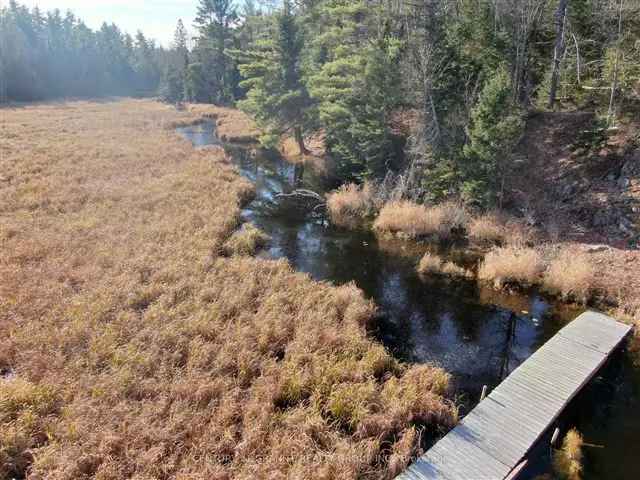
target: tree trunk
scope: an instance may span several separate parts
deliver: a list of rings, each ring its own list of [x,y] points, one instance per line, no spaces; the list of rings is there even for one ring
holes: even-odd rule
[[[550,88],[548,107],[551,109],[555,106],[560,73],[560,66],[565,47],[565,25],[568,0],[559,0],[558,7],[555,14],[555,18],[556,36]]]
[[[310,154],[310,152],[306,147],[304,143],[304,140],[301,127],[297,126],[294,129],[294,134],[295,140],[298,146],[300,155],[306,155]]]
[[[618,36],[616,44],[615,58],[613,76],[611,88],[608,112],[608,122],[610,125],[614,114],[615,93],[618,87],[618,75],[620,51],[620,44],[622,37],[622,28],[623,8],[624,0],[619,0],[618,27]]]

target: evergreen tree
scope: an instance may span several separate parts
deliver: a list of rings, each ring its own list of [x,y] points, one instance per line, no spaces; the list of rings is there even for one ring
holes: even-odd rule
[[[252,114],[268,133],[261,139],[268,144],[273,144],[283,134],[293,135],[298,145],[301,154],[308,153],[304,144],[303,134],[308,124],[308,110],[312,104],[302,78],[301,65],[301,56],[303,41],[290,2],[285,0],[282,10],[275,15],[275,27],[271,36],[255,43],[255,49],[247,54],[235,53],[240,59],[240,71],[245,79],[240,85],[248,89],[247,98],[239,103],[239,107]]]
[[[384,175],[393,162],[395,148],[389,125],[389,118],[393,108],[398,105],[401,81],[399,63],[402,42],[395,37],[389,27],[388,16],[389,12],[381,8],[371,11],[365,1],[333,0],[319,3],[316,7],[319,11],[320,29],[315,44],[316,73],[310,79],[311,94],[318,103],[320,120],[325,130],[327,147],[336,158],[340,175],[346,178],[357,179]],[[364,41],[363,34],[370,30],[376,31],[376,36],[370,41]],[[375,28],[376,23],[383,28]]]
[[[176,29],[169,60],[164,71],[160,90],[160,94],[163,99],[171,103],[176,103],[181,102],[187,98],[187,79],[189,64],[188,35],[183,23],[179,18]]]
[[[236,8],[232,0],[200,0],[195,21],[199,28],[200,34],[196,49],[198,60],[202,65],[203,72],[208,78],[207,82],[211,91],[207,95],[215,103],[227,104],[235,101],[238,85],[238,72],[235,64],[226,53],[226,49],[233,46],[232,27],[238,19]],[[197,89],[198,85],[191,85],[190,90]],[[206,96],[201,91],[201,97]]]
[[[463,150],[463,161],[461,165],[462,192],[467,201],[485,206],[493,205],[500,200],[513,149],[521,134],[523,126],[522,115],[512,103],[512,90],[509,72],[505,66],[501,66],[486,83],[472,112],[468,135],[469,139]]]

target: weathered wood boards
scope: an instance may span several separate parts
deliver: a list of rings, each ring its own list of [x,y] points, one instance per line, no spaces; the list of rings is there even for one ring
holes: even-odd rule
[[[539,349],[471,411],[460,423],[396,479],[400,480],[503,480],[517,467],[544,432],[548,429],[567,405],[595,374],[632,328],[605,315],[594,312],[586,312],[565,327]]]

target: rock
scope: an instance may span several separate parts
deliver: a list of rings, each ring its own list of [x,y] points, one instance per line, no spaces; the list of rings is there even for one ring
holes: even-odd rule
[[[610,250],[610,247],[606,245],[590,245],[585,248],[585,252],[590,254],[597,253]]]

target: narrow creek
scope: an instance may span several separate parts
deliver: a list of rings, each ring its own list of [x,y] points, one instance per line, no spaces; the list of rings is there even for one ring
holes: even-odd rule
[[[453,374],[456,395],[463,415],[477,403],[483,385],[493,388],[568,322],[581,313],[582,309],[550,300],[535,292],[527,294],[504,294],[470,281],[421,276],[416,271],[416,264],[422,254],[433,247],[399,240],[379,239],[372,232],[339,230],[329,224],[322,213],[310,205],[286,196],[299,189],[307,189],[322,195],[336,186],[324,173],[287,162],[276,153],[225,144],[225,148],[242,174],[255,184],[255,198],[242,212],[243,220],[254,223],[271,237],[269,247],[261,254],[273,258],[286,258],[296,270],[308,273],[312,278],[337,284],[353,282],[380,307],[376,337],[397,357],[408,362],[433,362]],[[640,366],[634,365],[631,355],[623,352],[576,400],[561,422],[566,426],[577,426],[589,444],[596,445],[585,449],[585,479],[615,479],[640,478],[640,461],[635,457],[640,450]],[[178,132],[198,147],[221,145],[211,121],[194,126],[177,128]],[[475,261],[473,254],[457,249],[439,249],[438,254],[461,265],[468,265]],[[544,473],[549,467],[548,453],[543,452],[541,461],[533,473]]]

